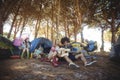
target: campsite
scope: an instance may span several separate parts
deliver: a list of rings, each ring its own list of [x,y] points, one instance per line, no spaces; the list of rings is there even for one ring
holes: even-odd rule
[[[0,80],[120,80],[120,0],[0,0]]]
[[[53,67],[51,63],[49,62],[41,62],[40,60],[32,59],[26,60],[16,59],[12,59],[1,61],[0,65],[0,80],[119,80],[120,78],[119,73],[120,75],[120,68],[118,64],[116,63],[111,62],[108,57],[109,56],[103,55],[104,56],[99,56],[98,61],[97,63],[91,66],[85,67],[84,67],[82,62],[80,61],[75,62],[77,63],[81,66],[79,67],[81,68],[74,70],[69,69],[68,64],[64,63],[61,63],[59,67]]]
[[[77,69],[73,69],[69,68],[68,63],[65,61],[61,61],[59,65],[60,66],[55,67],[51,62],[44,60],[32,58],[28,59],[20,59],[20,57],[16,57],[15,55],[20,55],[15,53],[16,52],[20,52],[15,50],[14,54],[13,55],[9,49],[2,49],[0,53],[3,53],[0,56],[1,61],[0,65],[0,80],[75,80],[73,79],[78,80],[119,80],[120,78],[119,73],[120,75],[120,66],[118,61],[116,61],[118,59],[120,59],[115,57],[115,61],[114,58],[113,56],[113,60],[109,60],[111,59],[109,53],[107,52],[97,52],[95,53],[97,62],[92,65],[88,66],[87,67],[83,66],[83,62],[80,59],[74,62],[81,66]],[[47,39],[43,38],[39,38],[32,41],[35,46],[33,47],[32,45],[31,52],[35,47],[36,46],[37,48],[37,45],[35,45],[36,40],[39,40],[39,44],[41,44],[40,42],[44,43],[45,42],[49,43],[51,46],[51,42]],[[3,37],[1,37],[3,41],[5,41],[10,44],[11,43],[10,41]],[[13,56],[15,57],[10,57]],[[5,55],[2,55],[3,54]]]

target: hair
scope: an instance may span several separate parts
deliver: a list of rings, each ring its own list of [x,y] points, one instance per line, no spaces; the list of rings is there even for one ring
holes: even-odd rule
[[[70,42],[70,39],[67,37],[63,37],[61,40],[61,44],[64,44],[66,42]]]
[[[24,41],[26,41],[24,43],[26,46],[27,47],[29,46],[26,44],[30,42],[26,40],[30,38],[26,38]]]

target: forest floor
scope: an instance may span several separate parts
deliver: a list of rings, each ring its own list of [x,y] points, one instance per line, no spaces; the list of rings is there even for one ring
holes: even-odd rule
[[[49,62],[43,62],[38,59],[22,59],[24,60],[18,59],[11,59],[1,60],[0,63],[0,80],[120,80],[120,67],[119,63],[116,64],[109,60],[109,56],[107,55],[97,55],[97,62],[94,64],[90,66],[85,67],[84,65],[83,67],[83,62],[81,60],[75,61],[80,67],[79,69],[70,69],[67,62],[63,62],[57,67],[51,66],[53,65]]]

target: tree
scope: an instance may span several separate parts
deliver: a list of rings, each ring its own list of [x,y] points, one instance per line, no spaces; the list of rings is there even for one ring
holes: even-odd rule
[[[116,37],[115,38],[116,32],[117,32],[119,27],[120,27],[120,14],[119,16],[120,12],[120,1],[118,0],[96,0],[95,2],[94,0],[93,6],[91,6],[96,8],[92,9],[92,15],[91,13],[88,15],[92,17],[88,18],[92,20],[91,21],[95,20],[93,21],[97,21],[101,22],[98,20],[102,20],[102,19],[107,22],[105,23],[108,25],[110,25],[111,33],[112,33],[111,42],[113,45],[115,43]]]
[[[15,1],[9,0],[0,0],[0,34],[3,35],[3,26],[8,17],[11,13],[12,9],[14,9],[14,8],[17,4],[19,1],[22,1],[20,0],[13,0]]]

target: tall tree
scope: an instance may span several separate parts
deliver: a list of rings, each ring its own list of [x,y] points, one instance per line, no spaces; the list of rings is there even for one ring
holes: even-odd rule
[[[98,21],[98,19],[101,20],[102,19],[105,20],[106,22],[106,24],[110,25],[112,35],[111,39],[111,43],[114,44],[116,39],[116,36],[115,38],[116,32],[117,32],[119,27],[120,27],[120,14],[119,16],[120,12],[120,1],[118,0],[97,0],[91,5],[93,5],[92,8],[93,8],[89,15],[90,17],[88,18],[92,20],[91,21],[95,20],[93,21]],[[102,18],[100,19],[98,18]]]
[[[9,0],[0,0],[0,34],[3,35],[3,26],[9,15],[10,13],[11,15],[12,10],[20,0],[13,0],[15,1]]]
[[[22,19],[23,23],[21,27],[20,36],[21,37],[26,24],[27,24],[28,20],[27,17],[23,17],[23,21]]]

